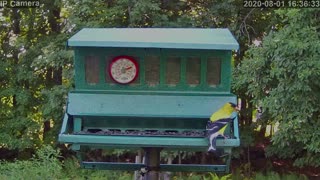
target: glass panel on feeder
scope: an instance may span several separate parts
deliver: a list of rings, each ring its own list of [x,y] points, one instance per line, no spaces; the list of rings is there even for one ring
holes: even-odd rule
[[[141,68],[140,63],[140,58],[137,56],[129,56],[131,57],[137,62],[138,68],[138,74],[135,80],[128,84],[130,86],[135,86],[140,85],[140,76],[141,70],[140,66]]]
[[[187,58],[186,71],[186,78],[187,84],[191,86],[192,87],[196,86],[200,84],[201,68],[201,61],[200,57],[189,57]]]
[[[217,58],[211,57],[207,59],[207,82],[210,87],[215,87],[220,84],[221,80],[221,60]]]
[[[181,58],[177,57],[168,57],[166,61],[166,84],[168,84],[170,86],[175,86],[180,82],[180,78]]]
[[[147,85],[151,87],[157,86],[160,82],[160,58],[157,56],[146,56],[145,59],[145,80]]]
[[[86,56],[85,59],[85,78],[87,83],[90,84],[97,84],[99,81],[99,61],[98,57],[94,56]]]

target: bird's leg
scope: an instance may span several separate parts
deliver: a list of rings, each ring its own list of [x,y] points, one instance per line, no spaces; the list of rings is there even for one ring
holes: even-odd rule
[[[228,137],[224,135],[223,134],[224,139],[228,139]]]
[[[230,139],[230,136],[228,135],[222,135],[221,133],[221,137],[223,137],[225,139]]]

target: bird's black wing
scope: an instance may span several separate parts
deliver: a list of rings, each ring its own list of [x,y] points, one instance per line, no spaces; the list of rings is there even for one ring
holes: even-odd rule
[[[230,122],[235,119],[233,118],[223,118],[225,119],[221,119],[213,122],[209,120],[207,123],[206,129],[208,134],[212,134],[217,132],[225,126]]]

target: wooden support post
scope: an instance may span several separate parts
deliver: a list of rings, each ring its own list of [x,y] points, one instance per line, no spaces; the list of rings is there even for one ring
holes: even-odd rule
[[[229,172],[230,170],[231,162],[231,158],[232,152],[231,148],[227,148],[226,150],[225,148],[225,153],[229,154],[224,158],[226,158],[225,163],[227,165],[226,170],[226,172]]]
[[[144,148],[145,154],[145,164],[147,168],[150,171],[145,175],[145,179],[143,180],[157,180],[159,179],[160,161],[160,154],[161,148]]]

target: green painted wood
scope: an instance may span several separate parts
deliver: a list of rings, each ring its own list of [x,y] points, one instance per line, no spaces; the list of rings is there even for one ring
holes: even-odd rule
[[[84,73],[85,68],[84,70],[84,65],[82,64],[83,62],[81,55],[81,51],[79,49],[75,49],[74,62],[75,76],[74,74],[75,82],[76,86],[77,86],[81,87],[80,83],[84,83],[84,77],[83,79],[85,72]]]
[[[65,127],[59,135],[59,142],[72,144],[77,145],[93,146],[118,147],[126,148],[141,147],[159,147],[175,149],[175,148],[179,149],[180,148],[189,149],[187,148],[193,149],[195,148],[203,150],[207,149],[208,145],[208,139],[206,138],[177,137],[165,137],[143,136],[114,136],[92,135],[78,135],[70,134],[66,132],[67,127]],[[217,140],[217,147],[221,147],[225,148],[230,147],[235,147],[240,145],[239,135],[236,124],[234,124],[235,129],[234,134],[235,139],[226,139],[222,138]],[[237,123],[237,117],[234,122]]]
[[[232,75],[231,68],[231,60],[232,56],[231,52],[226,52],[222,57],[221,55],[222,60],[221,75],[221,85],[223,85],[223,89],[231,89],[231,73]]]
[[[173,96],[167,95],[152,95],[114,94],[105,94],[83,93],[69,93],[68,100],[68,108],[67,113],[71,115],[80,116],[101,116],[110,117],[114,116],[135,117],[161,117],[190,118],[209,118],[211,114],[228,102],[236,103],[236,96],[181,96],[177,95]]]
[[[187,164],[160,164],[160,171],[182,172],[225,172],[227,168],[227,165],[215,165]],[[102,162],[82,162],[81,165],[83,167],[89,169],[111,170],[123,170],[132,171],[141,170],[141,168],[146,167],[145,164],[139,163],[122,163]]]
[[[207,60],[205,59],[208,59],[202,56],[201,59],[201,73],[200,77],[201,75],[200,86],[204,89],[207,85],[207,80],[206,76],[207,70]]]
[[[229,155],[225,157],[225,162],[227,165],[225,171],[228,172],[230,171],[231,157],[232,149],[225,149],[224,152],[229,154]]]
[[[139,65],[139,69],[140,67],[139,72],[140,84],[145,85],[145,65],[144,60],[145,62],[145,56],[144,56],[140,58]]]
[[[78,47],[121,47],[123,48],[128,47],[151,48],[163,48],[186,49],[210,49],[233,50],[237,50],[240,46],[228,29],[212,29],[190,28],[84,28],[73,36],[68,41],[68,45]]]
[[[110,136],[88,135],[83,135],[63,134],[59,134],[59,142],[67,143],[84,145],[88,146],[123,147],[123,148],[128,147],[153,147],[172,148],[170,149],[179,148],[183,148],[187,149],[191,148],[197,148],[203,150],[208,148],[208,139],[206,138],[172,137],[157,137],[147,136],[149,137],[141,136]],[[239,139],[217,139],[217,147],[234,147],[239,146]]]
[[[224,57],[231,52],[227,51],[220,51],[212,50],[214,51],[202,50],[183,50],[161,49],[163,50],[155,49],[153,50],[149,49],[127,48],[77,48],[77,58],[75,63],[76,81],[75,80],[76,89],[81,90],[118,90],[116,91],[125,90],[143,90],[152,91],[156,90],[167,91],[173,90],[174,91],[197,91],[202,92],[206,91],[223,92],[230,92],[230,77],[228,68],[231,64],[231,60]],[[108,73],[106,70],[106,57],[115,57],[121,55],[128,55],[139,59],[139,65],[140,71],[139,75],[140,83],[136,84],[121,85],[113,82],[106,82],[105,79]],[[145,73],[144,62],[145,56],[154,53],[161,58],[160,67],[160,85],[150,87],[145,83],[144,78]],[[202,83],[194,87],[187,84],[185,80],[185,64],[184,59],[189,57],[198,57],[202,59],[203,63],[201,63],[202,75],[201,73]],[[221,75],[222,79],[221,83],[215,87],[208,86],[205,80],[206,66],[206,62],[208,57],[217,57],[223,60]],[[165,84],[166,66],[167,58],[169,56],[176,56],[182,58],[181,69],[181,82],[173,87],[169,86]],[[94,55],[98,57],[100,61],[100,69],[99,76],[100,82],[96,84],[90,84],[85,81],[85,70],[84,65],[85,57],[89,55]]]
[[[210,97],[223,96],[227,97],[231,96],[235,96],[235,95],[229,92],[223,92],[225,91],[220,92],[210,91],[202,91],[204,92],[196,91],[178,91],[170,90],[166,91],[156,90],[151,91],[147,90],[124,90],[126,89],[120,90],[96,90],[84,89],[82,90],[71,90],[70,93],[89,94],[121,94],[140,95],[162,95],[181,96],[212,96]]]
[[[73,127],[73,132],[77,132],[81,131],[82,125],[82,119],[78,117],[74,118],[74,127],[73,125],[74,129]]]
[[[87,162],[83,161],[85,162],[81,162],[81,166],[84,168],[88,169],[92,169],[109,170],[119,170],[132,171],[141,170],[141,168],[145,167],[145,165],[141,163],[121,163],[103,162]]]
[[[234,138],[240,139],[239,129],[238,125],[239,127],[239,123],[238,120],[239,122],[238,117],[234,112],[233,116],[237,117],[234,119],[234,124],[233,128]],[[239,143],[238,147],[240,145]]]
[[[106,76],[105,71],[107,67],[106,62],[106,58],[104,56],[100,55],[99,56],[98,55],[100,64],[99,69],[99,81],[100,79],[99,83],[104,84],[102,83],[106,83]]]
[[[82,135],[73,135],[68,132],[69,126],[71,126],[69,122],[71,118],[67,116],[69,118],[65,118],[63,124],[61,131],[59,135],[59,142],[65,143],[69,143],[74,145],[78,145],[101,146],[118,147],[122,147],[122,146],[126,148],[131,147],[154,147],[177,148],[199,148],[203,150],[207,148],[208,144],[207,138],[192,138],[170,137],[149,137],[143,136],[139,137],[131,136],[106,136]],[[237,123],[239,122],[237,116],[234,121],[234,131],[233,131],[235,139],[217,139],[217,147],[234,147],[240,145],[239,134]],[[236,113],[232,115],[236,117]],[[205,126],[202,127],[205,128]],[[74,129],[80,129],[79,128]],[[180,128],[183,129],[183,127]]]
[[[67,132],[68,123],[69,121],[68,120],[69,118],[67,114],[65,112],[64,116],[61,129],[60,134]]]
[[[160,166],[160,170],[162,171],[179,172],[226,172],[228,165],[212,165],[190,164],[161,164]]]
[[[124,148],[143,147],[161,147],[175,149],[183,148],[184,149],[200,149],[205,150],[208,146],[208,142],[207,138],[200,138],[170,137],[134,136],[108,136],[96,135],[98,136],[92,135],[76,135],[68,133],[67,129],[71,126],[69,122],[70,118],[64,119],[63,124],[68,124],[62,127],[61,132],[59,135],[59,142],[64,143],[69,143],[74,145],[78,148],[79,145],[84,145],[94,147],[92,146],[120,147]],[[239,135],[237,123],[238,119],[236,118],[234,122],[234,135],[235,139],[217,139],[217,147],[235,147],[240,145]]]
[[[160,82],[159,87],[161,87],[159,88],[164,87],[165,83],[165,78],[166,66],[165,61],[166,57],[162,52],[160,55]]]
[[[92,28],[82,30],[69,39],[68,45],[75,48],[75,91],[69,93],[67,109],[59,136],[59,142],[71,144],[71,148],[76,151],[80,151],[86,148],[130,148],[153,147],[168,149],[176,149],[204,151],[208,148],[208,138],[136,136],[77,135],[72,133],[87,129],[93,128],[100,129],[139,130],[175,130],[179,131],[190,130],[204,131],[206,123],[211,114],[227,102],[237,103],[236,97],[230,93],[231,87],[231,66],[232,50],[238,49],[238,44],[228,29],[192,29],[154,28],[144,29],[112,28],[96,29]],[[126,85],[117,84],[109,80],[107,72],[108,60],[121,55],[133,56],[138,62],[140,71],[137,82]],[[162,169],[168,171],[205,171],[224,172],[229,170],[230,156],[226,160],[226,165],[161,165]],[[160,81],[158,85],[150,87],[146,84],[145,63],[149,55],[160,57],[159,77]],[[180,81],[174,87],[166,84],[167,63],[170,56],[181,58],[180,69]],[[217,146],[223,148],[225,152],[231,153],[231,148],[240,145],[238,123],[238,118],[236,118],[233,126],[229,126],[226,131],[231,134],[232,139],[217,139]],[[189,57],[196,57],[201,60],[199,85],[193,86],[188,85],[186,80],[187,74],[186,69]],[[94,56],[99,59],[99,83],[91,84],[86,82],[85,60],[87,56]],[[209,60],[221,59],[220,83],[215,86],[209,86],[207,82],[207,68]],[[131,170],[141,168],[141,164],[121,164],[88,162],[83,164],[90,168]],[[233,116],[237,116],[236,112]]]
[[[180,132],[187,131],[198,131],[199,133],[203,132],[207,122],[208,118],[164,118],[148,117],[150,118],[142,117],[138,117],[140,118],[134,117],[107,117],[101,116],[103,117],[93,116],[83,116],[83,125],[84,129],[115,129],[124,131],[129,130],[146,130],[169,131],[176,131]]]
[[[183,86],[184,84],[186,89],[187,88],[189,87],[186,82],[186,65],[187,67],[186,63],[187,63],[186,57],[184,57],[181,59],[180,78],[181,78],[180,81]]]
[[[72,150],[75,151],[79,151],[81,148],[80,144],[72,144],[71,147]]]

